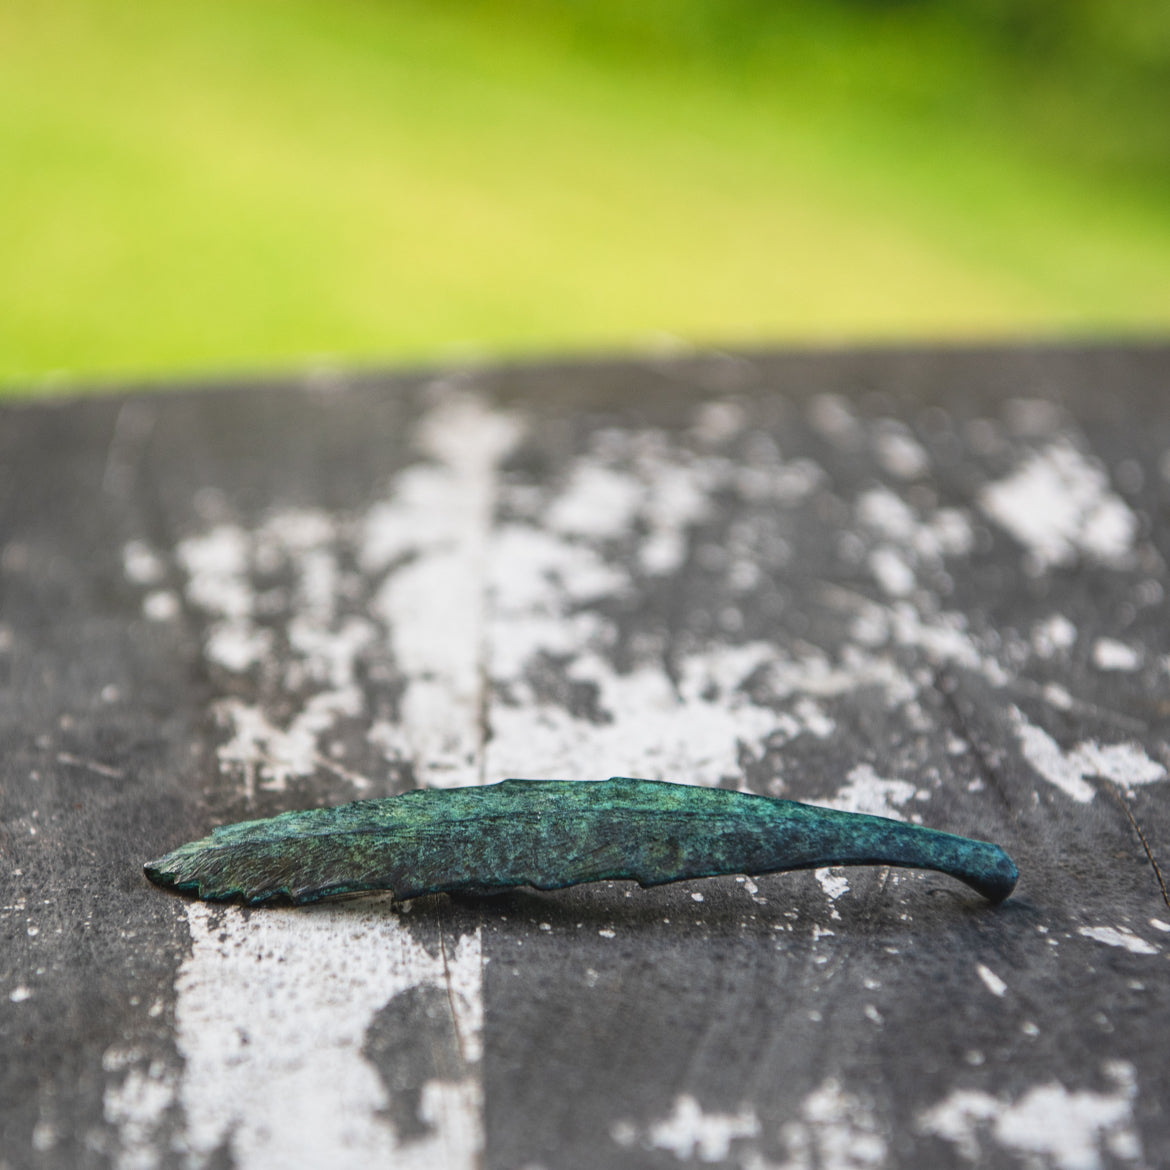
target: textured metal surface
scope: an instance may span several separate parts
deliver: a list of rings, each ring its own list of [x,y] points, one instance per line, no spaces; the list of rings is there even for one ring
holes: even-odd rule
[[[1170,350],[1133,348],[725,356],[255,386],[5,408],[0,430],[0,1166],[233,1165],[572,1167],[1110,1167],[1166,1164],[1170,919],[1158,868],[1169,838],[1170,687],[1166,614]],[[926,822],[1004,844],[1024,872],[1017,894],[997,911],[933,874],[854,870],[710,880],[646,890],[624,883],[489,898],[367,899],[260,913],[169,898],[142,879],[141,860],[220,824],[297,808],[525,774],[599,779],[614,772],[694,782]]]
[[[999,846],[883,817],[825,809],[788,800],[616,776],[604,782],[517,779],[455,789],[419,789],[397,796],[279,814],[275,817],[224,826],[143,866],[154,883],[208,900],[239,900],[252,905],[282,900],[303,904],[338,895],[384,890],[400,900],[438,893],[500,892],[525,885],[544,892],[607,880],[635,881],[645,887],[704,877],[769,874],[791,870],[854,865],[906,866],[950,874],[997,903],[1007,898],[1018,880],[1018,868]]]

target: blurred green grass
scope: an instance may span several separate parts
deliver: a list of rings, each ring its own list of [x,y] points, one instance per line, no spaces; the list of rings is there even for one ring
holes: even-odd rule
[[[516,1],[200,0],[165,6],[138,0],[0,0],[0,384],[10,393],[111,380],[298,367],[325,362],[357,364],[643,347],[672,339],[701,344],[1166,333],[1170,309],[1170,7],[1163,2],[851,0]]]

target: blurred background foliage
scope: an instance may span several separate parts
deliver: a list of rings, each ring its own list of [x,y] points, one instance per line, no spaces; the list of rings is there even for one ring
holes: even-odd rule
[[[1170,320],[1170,7],[1166,0],[351,0],[191,0],[179,6],[138,0],[0,0],[0,382],[9,393],[137,378],[696,344],[730,346],[855,340],[1164,335]]]

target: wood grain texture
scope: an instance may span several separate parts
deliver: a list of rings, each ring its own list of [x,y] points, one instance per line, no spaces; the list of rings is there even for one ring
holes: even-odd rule
[[[4,409],[0,424],[0,1161],[9,1167],[223,1165],[575,1167],[1154,1167],[1166,1164],[1170,913],[1165,897],[1170,681],[1166,627],[1170,351],[1163,347],[723,355],[185,390]],[[382,898],[261,914],[170,899],[141,879],[140,861],[224,823],[313,806],[524,774],[597,778],[617,772],[746,791],[935,824],[1005,845],[1025,873],[1015,897],[995,911],[933,874],[853,870],[717,879],[646,890],[621,882],[559,891],[421,898],[406,909]]]

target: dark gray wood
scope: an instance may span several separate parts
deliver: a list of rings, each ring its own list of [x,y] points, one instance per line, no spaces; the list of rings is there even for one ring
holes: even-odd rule
[[[1169,1165],[1170,909],[1158,870],[1170,841],[1170,647],[1163,590],[1170,584],[1170,348],[1130,346],[703,355],[664,361],[574,363],[121,395],[4,407],[0,419],[0,1167],[322,1164],[464,1166],[813,1168]],[[555,769],[587,778],[636,773],[872,807],[1004,844],[1021,866],[1018,894],[998,909],[944,877],[877,870],[713,880],[644,891],[621,883],[483,899],[362,900],[306,911],[198,911],[144,882],[141,862],[222,822],[430,784]],[[313,1032],[354,1027],[336,1052]],[[269,729],[241,748],[250,711]]]

